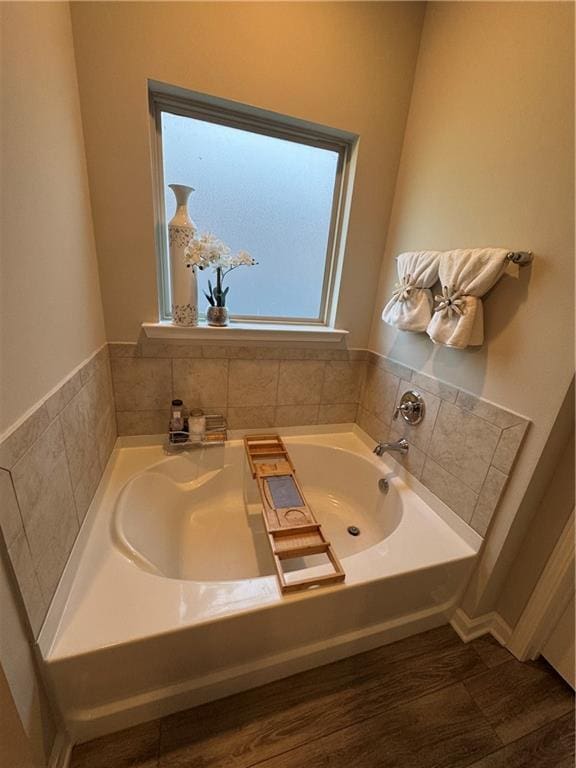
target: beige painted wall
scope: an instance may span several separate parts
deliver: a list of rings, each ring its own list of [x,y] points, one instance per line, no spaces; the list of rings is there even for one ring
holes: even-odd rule
[[[468,609],[487,608],[509,561],[502,557],[495,572],[493,567],[550,432],[573,373],[574,157],[574,18],[572,3],[469,3],[431,3],[427,9],[413,93],[370,339],[370,347],[529,417],[533,423],[486,548],[483,563],[468,593]],[[486,340],[483,348],[458,351],[434,346],[426,336],[399,332],[384,324],[379,317],[395,280],[394,256],[403,250],[442,249],[490,245],[535,251],[534,267],[503,278],[486,299]]]
[[[548,480],[544,492],[540,492],[538,486],[531,490],[531,496],[538,498],[536,510],[519,545],[517,554],[498,598],[497,611],[510,626],[514,627],[519,619],[574,508],[575,502],[574,472],[575,464],[574,401],[574,384],[569,389],[545,449],[545,460],[540,462],[537,474],[544,473]]]
[[[75,367],[103,343],[105,336],[90,208],[69,6],[65,3],[0,3],[1,47],[1,188],[2,220],[0,277],[1,315],[0,338],[0,433],[7,429]],[[2,733],[0,764],[8,766],[46,766],[54,738],[55,724],[36,667],[23,608],[5,551],[0,551],[0,706],[9,734]]]
[[[1,324],[0,329],[0,434],[83,360],[104,342],[105,338],[87,180],[69,8],[68,3],[0,3],[2,17],[1,88],[2,129],[0,166],[2,218],[0,277]]]
[[[376,281],[384,244],[424,10],[421,3],[124,3],[74,2],[72,13],[93,208],[108,339],[112,341],[135,341],[142,321],[157,321],[156,261],[154,247],[147,94],[147,79],[150,78],[361,134],[360,150],[337,324],[352,330],[351,343],[363,346],[367,340]]]

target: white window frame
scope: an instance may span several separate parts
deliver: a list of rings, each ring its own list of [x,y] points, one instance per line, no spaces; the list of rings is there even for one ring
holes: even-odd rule
[[[336,151],[339,157],[336,175],[319,316],[315,318],[275,317],[231,315],[230,320],[232,325],[256,324],[334,328],[350,206],[358,138],[356,134],[315,124],[287,116],[149,80],[149,97],[157,266],[159,322],[164,323],[171,321],[170,271],[165,210],[161,118],[163,112],[190,117],[300,143]]]

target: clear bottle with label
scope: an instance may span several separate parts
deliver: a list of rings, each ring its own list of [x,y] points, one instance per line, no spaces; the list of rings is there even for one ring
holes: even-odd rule
[[[180,399],[173,399],[171,406],[171,410],[169,426],[172,442],[186,442],[186,437],[184,430],[185,425],[183,401]]]

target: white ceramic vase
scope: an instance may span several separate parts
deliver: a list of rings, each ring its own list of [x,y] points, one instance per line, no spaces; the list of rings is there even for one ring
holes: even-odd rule
[[[188,201],[190,194],[195,190],[191,187],[177,184],[169,184],[176,198],[177,210],[168,225],[172,298],[172,324],[180,326],[196,326],[198,322],[198,294],[196,268],[186,265],[185,256],[186,249],[194,238],[196,228],[188,213]]]

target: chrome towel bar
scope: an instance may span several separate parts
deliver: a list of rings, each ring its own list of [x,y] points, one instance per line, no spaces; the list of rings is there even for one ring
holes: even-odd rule
[[[533,259],[533,253],[529,251],[521,251],[519,252],[512,252],[508,253],[506,258],[511,262],[520,266],[526,266],[532,263]]]

